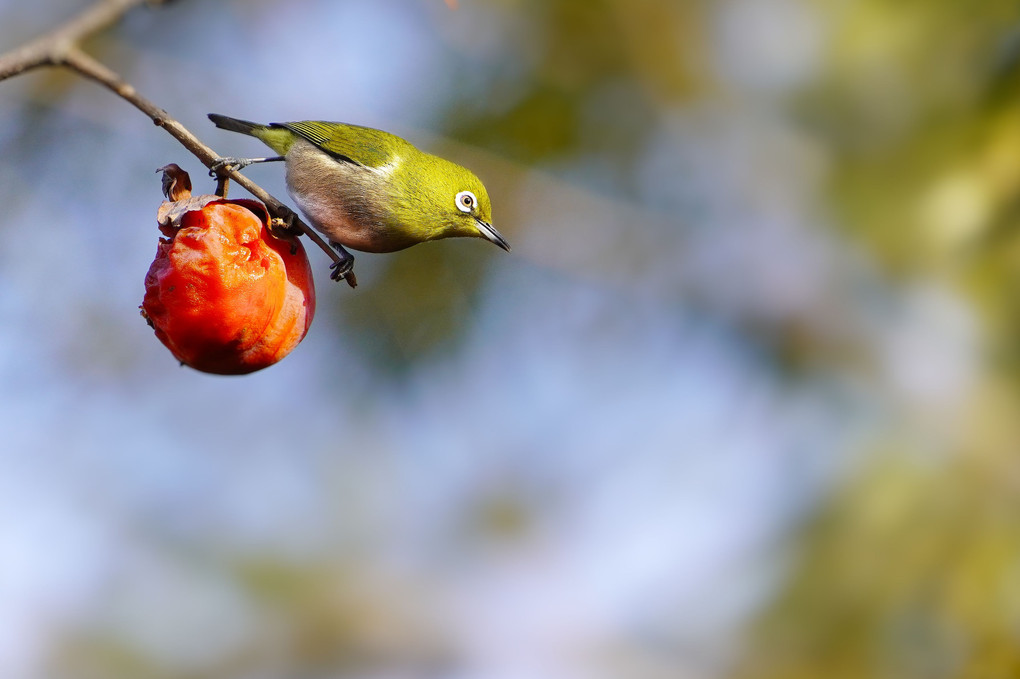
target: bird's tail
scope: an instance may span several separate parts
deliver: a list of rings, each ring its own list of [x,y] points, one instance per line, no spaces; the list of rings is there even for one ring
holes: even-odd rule
[[[219,128],[252,136],[257,136],[257,131],[264,129],[266,126],[257,123],[213,113],[207,114],[211,121]]]

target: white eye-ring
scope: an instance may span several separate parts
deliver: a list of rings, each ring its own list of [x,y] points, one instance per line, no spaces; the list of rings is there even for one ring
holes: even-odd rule
[[[471,213],[477,205],[477,198],[471,191],[461,191],[456,196],[455,201],[458,209],[465,213]]]

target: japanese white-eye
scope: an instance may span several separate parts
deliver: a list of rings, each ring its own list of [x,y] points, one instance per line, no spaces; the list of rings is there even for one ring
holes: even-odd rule
[[[211,113],[209,117],[217,127],[257,137],[280,156],[250,159],[224,158],[221,163],[238,169],[254,162],[285,161],[287,189],[312,226],[324,234],[342,255],[348,255],[340,245],[367,252],[379,253],[397,251],[425,241],[454,237],[485,238],[508,252],[511,246],[491,224],[491,205],[484,185],[472,172],[443,158],[421,151],[402,138],[380,130],[336,122],[312,121],[260,124]]]

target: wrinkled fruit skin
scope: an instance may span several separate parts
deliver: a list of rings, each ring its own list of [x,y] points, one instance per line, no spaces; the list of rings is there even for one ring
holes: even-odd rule
[[[157,337],[179,361],[203,372],[219,374],[245,374],[270,366],[285,357],[304,337],[314,317],[315,295],[310,265],[300,242],[272,237],[264,221],[264,208],[254,201],[215,201],[184,215],[177,230],[163,229],[173,237],[160,240],[155,258],[146,274],[143,313],[154,329]]]

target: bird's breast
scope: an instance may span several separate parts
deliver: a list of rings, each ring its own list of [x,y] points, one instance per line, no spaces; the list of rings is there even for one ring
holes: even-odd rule
[[[286,179],[288,191],[312,226],[332,240],[352,249],[368,252],[389,252],[405,248],[414,243],[392,217],[388,208],[391,189],[386,172],[335,159],[306,141],[298,139],[289,150],[286,157]]]

